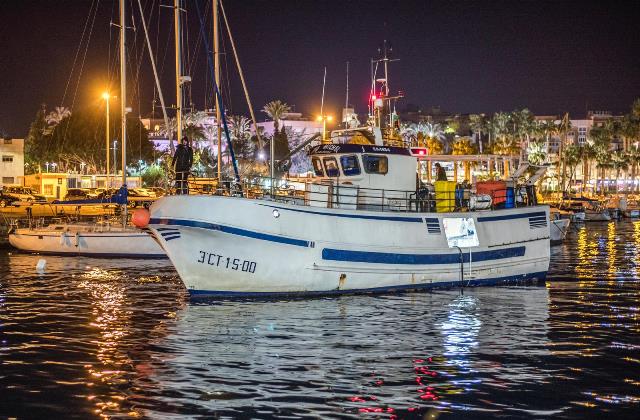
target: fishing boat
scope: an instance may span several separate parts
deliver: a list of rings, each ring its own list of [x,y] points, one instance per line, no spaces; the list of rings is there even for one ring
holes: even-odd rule
[[[435,180],[432,190],[420,182],[425,170],[420,160],[428,155],[428,149],[402,144],[396,132],[392,112],[393,101],[400,97],[389,95],[387,67],[389,60],[386,54],[375,62],[385,69],[383,79],[373,77],[370,126],[341,131],[339,136],[325,138],[309,151],[315,174],[300,188],[289,188],[288,181],[271,177],[264,183],[241,182],[236,171],[237,195],[179,195],[162,197],[151,206],[147,227],[158,239],[192,296],[243,296],[310,295],[344,293],[374,293],[456,286],[501,284],[544,279],[549,267],[550,249],[549,206],[538,204],[529,187],[526,200],[513,199],[522,186],[505,187],[493,195],[477,192],[478,184],[464,189],[459,200],[456,196],[456,182]],[[263,194],[247,194],[256,187],[265,189]],[[224,116],[222,100],[218,93],[217,102]],[[383,83],[378,90],[375,80]]]
[[[9,234],[9,241],[12,246],[23,251],[61,255],[75,255],[121,257],[166,258],[166,255],[154,237],[144,230],[129,225],[127,215],[128,196],[126,170],[122,170],[122,187],[114,194],[107,198],[56,202],[56,206],[67,206],[76,207],[84,205],[121,205],[122,221],[118,224],[106,222],[96,223],[83,223],[79,222],[67,223],[54,223],[47,225],[40,223],[34,223],[25,228],[13,227]],[[121,98],[126,98],[125,19],[125,1],[120,0],[120,60]],[[125,100],[121,100],[121,114],[122,146],[121,150],[122,168],[126,166],[126,149],[127,141]],[[109,161],[107,148],[107,163]]]

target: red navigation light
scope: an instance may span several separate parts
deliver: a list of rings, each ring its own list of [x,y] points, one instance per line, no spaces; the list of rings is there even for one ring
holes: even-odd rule
[[[412,156],[426,156],[427,154],[427,149],[425,148],[418,148],[414,147],[410,149],[410,152]]]
[[[376,95],[372,95],[371,98],[372,101],[374,101],[378,98],[377,97]]]

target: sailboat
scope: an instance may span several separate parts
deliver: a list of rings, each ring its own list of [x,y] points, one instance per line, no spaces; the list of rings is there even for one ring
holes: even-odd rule
[[[388,71],[389,58],[386,54],[375,63],[384,66],[384,79],[373,77],[372,86],[380,79],[384,84],[380,90],[371,93],[369,126],[343,131],[339,137],[330,137],[310,150],[315,175],[294,197],[281,191],[256,197],[212,195],[182,195],[162,197],[151,206],[148,228],[160,242],[192,296],[240,296],[321,295],[343,293],[378,293],[457,286],[501,284],[544,279],[549,268],[550,250],[549,207],[536,202],[535,194],[525,203],[505,207],[504,201],[488,201],[490,209],[480,210],[487,202],[484,197],[468,201],[484,205],[457,206],[454,196],[457,187],[449,181],[436,181],[433,196],[416,181],[420,170],[419,157],[428,154],[428,149],[402,144],[396,130],[391,104],[400,96],[390,95]],[[246,191],[253,186],[245,182],[242,189]],[[223,104],[218,93],[218,106]]]
[[[33,225],[27,228],[13,228],[9,234],[9,241],[12,246],[21,250],[25,251],[59,255],[79,255],[111,257],[125,257],[166,258],[166,255],[153,235],[146,230],[127,225],[127,194],[126,167],[126,75],[125,34],[126,30],[125,13],[125,0],[120,0],[120,56],[121,90],[122,168],[122,186],[115,198],[111,202],[122,204],[122,224],[105,223],[57,223],[44,226]]]

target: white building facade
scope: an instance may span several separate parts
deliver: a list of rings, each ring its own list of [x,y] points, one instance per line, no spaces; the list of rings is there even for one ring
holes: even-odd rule
[[[6,138],[0,140],[0,187],[20,184],[22,179],[24,176],[24,139]]]

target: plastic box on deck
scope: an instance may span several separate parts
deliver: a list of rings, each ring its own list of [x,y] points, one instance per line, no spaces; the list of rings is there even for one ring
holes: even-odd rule
[[[493,205],[499,205],[505,203],[507,200],[507,190],[505,181],[479,181],[476,185],[476,190],[478,195],[486,194],[491,196]]]
[[[456,181],[435,181],[434,184],[436,204],[436,212],[449,212],[454,211],[455,207],[455,201]]]

